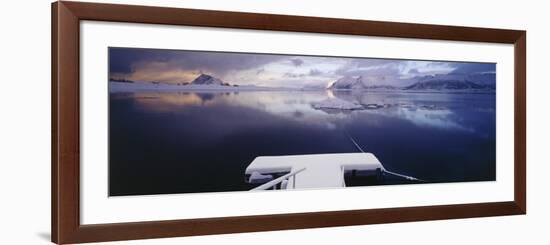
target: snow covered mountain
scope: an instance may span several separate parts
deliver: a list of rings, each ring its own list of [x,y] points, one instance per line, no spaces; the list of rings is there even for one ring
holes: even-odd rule
[[[396,87],[391,85],[383,84],[386,82],[384,77],[366,77],[360,76],[356,77],[346,76],[337,80],[328,87],[328,89],[341,90],[392,90],[396,89],[411,90],[482,90],[486,91],[495,90],[496,86],[496,73],[479,73],[467,74],[451,73],[449,74],[443,74],[419,76],[409,79],[410,85],[403,87]]]
[[[230,86],[230,84],[226,83],[225,83],[219,79],[209,75],[203,74],[201,74],[190,83],[188,84],[191,85],[203,85],[226,86]]]
[[[210,75],[205,74],[201,74],[192,81],[190,82],[173,83],[153,81],[134,81],[111,78],[109,82],[109,92],[123,92],[146,91],[287,91],[292,89],[280,87],[265,87],[253,85],[244,85],[230,84],[223,81]]]
[[[346,76],[339,79],[333,83],[329,86],[329,89],[355,90],[370,89],[395,89],[395,87],[390,85],[387,85],[373,84],[373,82],[368,80],[361,76],[356,77]]]
[[[409,90],[494,90],[493,86],[480,84],[469,81],[459,80],[444,80],[434,79],[436,80],[431,80],[420,82],[415,83],[402,89]]]
[[[418,77],[414,79],[416,82],[410,85],[403,88],[403,89],[408,90],[493,90],[497,87],[495,86],[496,77],[495,73],[460,74],[450,73],[452,74],[432,75]]]
[[[361,76],[360,76],[356,78],[348,76],[345,76],[335,81],[329,88],[332,89],[363,89],[364,87],[363,81]]]

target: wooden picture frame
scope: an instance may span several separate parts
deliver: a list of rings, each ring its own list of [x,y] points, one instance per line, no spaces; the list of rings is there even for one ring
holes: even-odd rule
[[[51,227],[52,241],[59,244],[200,235],[294,229],[372,224],[462,218],[526,214],[526,31],[419,24],[279,15],[184,9],[59,1],[52,4],[52,113],[51,208]],[[514,134],[514,201],[503,202],[375,209],[232,217],[89,225],[81,225],[80,218],[80,110],[79,22],[86,20],[230,28],[353,35],[459,41],[468,41],[513,44],[515,57]]]

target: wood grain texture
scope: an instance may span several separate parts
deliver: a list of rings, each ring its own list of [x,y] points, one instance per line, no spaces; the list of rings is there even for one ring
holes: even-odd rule
[[[57,26],[58,22],[57,15],[58,3],[52,3],[51,18],[52,18],[51,25],[51,238],[53,242],[58,242],[58,191],[57,187],[58,173],[58,132],[57,128],[58,122],[58,108],[57,104],[58,94],[57,89],[58,85],[57,66],[58,62],[57,47],[57,42],[58,30]]]
[[[379,209],[325,212],[252,216],[246,216],[227,218],[217,218],[182,220],[128,223],[97,225],[85,225],[80,227],[78,242],[92,242],[110,240],[122,240],[185,236],[217,234],[296,229],[359,225],[434,220],[494,216],[519,214],[520,210],[513,202],[504,202],[502,203],[491,203],[437,206]]]
[[[72,237],[77,236],[80,225],[79,214],[79,188],[80,178],[79,174],[80,160],[79,152],[80,148],[79,129],[80,122],[79,101],[79,20],[62,2],[58,2],[55,8],[57,42],[54,55],[56,60],[55,73],[57,80],[53,82],[57,94],[53,101],[52,108],[56,108],[56,115],[52,115],[56,123],[53,127],[57,129],[55,148],[56,161],[53,169],[57,174],[54,181],[56,210],[55,212],[57,225],[55,232],[51,234],[60,244],[70,240],[77,241]]]
[[[198,235],[341,226],[463,218],[524,214],[526,210],[526,31],[449,26],[326,18],[214,11],[106,4],[67,2],[52,3],[52,174],[52,241],[59,244]],[[88,20],[230,28],[352,35],[501,43],[514,44],[515,60],[515,163],[514,201],[504,202],[359,210],[216,218],[90,225],[80,225],[80,150],[79,37],[80,20]]]
[[[63,2],[71,11],[81,19],[90,20],[139,23],[197,26],[279,31],[303,32],[336,34],[412,38],[465,41],[504,43],[513,43],[521,35],[520,31],[500,29],[478,28],[455,26],[418,24],[391,22],[344,19],[283,15],[250,13],[219,11],[160,7],[72,2]]]
[[[515,180],[514,185],[514,198],[516,203],[525,215],[526,211],[526,32],[522,32],[522,34],[516,41],[514,45],[514,62],[515,66],[514,75],[515,86],[514,117],[515,115],[514,124],[515,135],[514,150],[514,169]]]

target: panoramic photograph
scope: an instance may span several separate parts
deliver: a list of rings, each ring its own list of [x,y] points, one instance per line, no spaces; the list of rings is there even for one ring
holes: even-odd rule
[[[368,186],[486,181],[496,181],[496,63],[376,58],[372,57],[349,57],[153,49],[110,47],[108,51],[109,127],[109,196],[224,192],[231,191],[296,190],[339,188],[364,188]]]

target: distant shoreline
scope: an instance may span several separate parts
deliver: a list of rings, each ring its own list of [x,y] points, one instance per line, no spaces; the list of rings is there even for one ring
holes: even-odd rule
[[[367,93],[371,92],[378,93],[430,93],[453,94],[495,94],[496,90],[463,90],[459,89],[451,90],[440,90],[432,89],[418,90],[395,88],[397,89],[337,89],[307,88],[283,88],[263,87],[251,85],[239,86],[202,85],[177,85],[163,84],[141,83],[134,83],[113,81],[109,81],[109,93],[128,92],[198,92],[264,92],[279,91],[292,92],[315,91],[350,92],[348,93]]]

